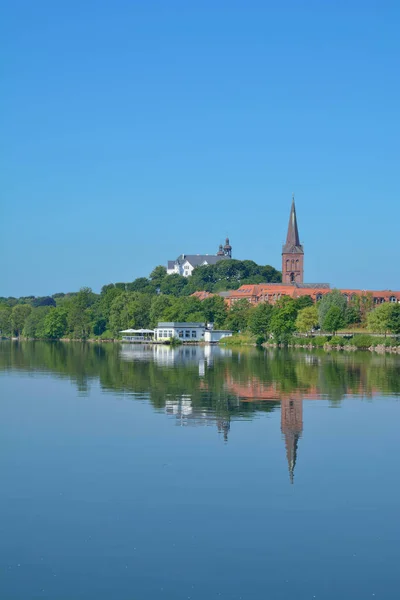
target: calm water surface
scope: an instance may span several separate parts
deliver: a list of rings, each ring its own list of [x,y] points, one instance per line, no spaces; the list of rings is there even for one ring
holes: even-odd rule
[[[0,347],[0,598],[5,600],[54,599],[116,600],[295,599],[400,599],[400,485],[399,478],[400,356],[309,352],[230,351],[217,348],[187,347],[180,348],[77,344],[1,342]]]

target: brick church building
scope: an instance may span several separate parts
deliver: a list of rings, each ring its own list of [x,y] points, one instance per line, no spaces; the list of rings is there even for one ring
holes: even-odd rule
[[[283,296],[295,298],[307,295],[315,301],[320,300],[323,296],[331,291],[330,285],[326,283],[304,283],[304,248],[300,240],[294,196],[291,207],[286,239],[282,249],[282,283],[248,284],[242,286],[237,290],[224,294],[226,301],[230,307],[238,300],[245,298],[254,305],[260,302],[268,302],[273,304]],[[356,297],[370,295],[375,305],[387,302],[400,303],[400,291],[383,290],[377,291],[350,289],[340,289],[349,302]]]

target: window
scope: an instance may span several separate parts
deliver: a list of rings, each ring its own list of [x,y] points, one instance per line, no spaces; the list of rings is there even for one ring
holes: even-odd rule
[[[319,292],[316,296],[316,300],[318,301],[322,299],[322,294],[320,293]]]
[[[390,298],[390,302],[395,303],[397,302],[397,300],[395,296],[391,296]]]
[[[174,331],[170,330],[168,332],[168,337],[171,337],[169,338],[173,337],[173,332]]]
[[[191,335],[192,333],[192,338],[196,338],[197,337],[196,330],[192,330]]]
[[[179,336],[179,338],[183,338],[183,330],[179,330],[178,334]]]
[[[185,338],[190,338],[190,332],[189,330],[185,330]]]

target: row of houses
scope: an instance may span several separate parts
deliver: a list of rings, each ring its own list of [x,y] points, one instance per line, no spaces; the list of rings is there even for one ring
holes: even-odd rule
[[[249,284],[241,286],[239,289],[221,293],[229,307],[233,305],[239,300],[246,299],[252,304],[257,304],[260,302],[267,302],[274,305],[281,298],[287,296],[295,299],[304,296],[310,296],[316,302],[321,299],[326,294],[332,291],[329,284],[303,284],[299,283],[289,284],[266,284]],[[400,291],[382,290],[378,291],[370,290],[348,289],[339,289],[349,302],[353,300],[357,297],[369,296],[375,305],[387,302],[394,303],[400,303]],[[202,300],[213,295],[208,292],[200,291],[192,294]]]

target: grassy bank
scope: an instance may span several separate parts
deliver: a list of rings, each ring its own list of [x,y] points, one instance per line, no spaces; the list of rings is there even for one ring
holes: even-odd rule
[[[231,337],[223,338],[219,345],[228,347],[245,346],[256,346],[256,338],[250,334],[246,333],[240,334],[235,334]]]

